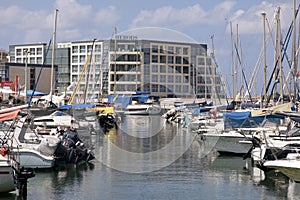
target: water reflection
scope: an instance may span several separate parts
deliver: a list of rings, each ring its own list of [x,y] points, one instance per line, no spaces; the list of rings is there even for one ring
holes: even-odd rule
[[[77,166],[72,165],[49,172],[38,172],[35,177],[29,180],[28,189],[28,199],[287,199],[300,199],[300,184],[291,181],[282,174],[272,172],[265,174],[254,168],[247,168],[246,162],[240,157],[224,156],[220,156],[214,152],[204,155],[202,151],[204,147],[195,140],[191,142],[188,149],[184,149],[193,136],[190,133],[179,127],[166,123],[159,133],[148,138],[140,137],[134,137],[134,134],[141,133],[145,135],[141,127],[137,128],[131,128],[131,131],[137,131],[133,134],[128,134],[120,129],[116,130],[112,130],[106,135],[101,134],[91,135],[85,130],[81,130],[79,134],[83,136],[84,140],[89,146],[94,147],[94,151],[96,159],[90,164],[79,165]],[[172,162],[160,169],[145,173],[129,173],[111,168],[101,162],[105,157],[106,161],[121,161],[119,168],[131,168],[134,164],[127,157],[123,157],[110,150],[109,144],[113,144],[127,151],[135,153],[145,153],[160,150],[172,142],[175,136],[181,139],[176,144],[174,149],[179,150],[185,150],[181,156],[175,157],[173,151],[164,151],[163,154],[158,154],[154,157],[145,156],[140,162],[141,166],[147,169],[149,160],[155,161],[153,165],[159,164],[155,162],[167,159],[172,158]],[[19,199],[13,194],[1,194],[0,199]],[[137,120],[135,117],[130,119]],[[125,119],[123,123],[127,123]]]

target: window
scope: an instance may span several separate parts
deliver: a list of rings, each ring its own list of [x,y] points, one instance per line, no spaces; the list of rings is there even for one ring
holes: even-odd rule
[[[168,83],[173,83],[174,81],[174,77],[172,76],[168,76]]]
[[[16,51],[16,55],[19,56],[23,55],[22,54],[22,50],[21,49],[17,49]]]
[[[152,62],[154,63],[158,63],[158,56],[156,55],[152,55]]]
[[[152,52],[154,53],[158,53],[158,46],[156,45],[152,45]]]
[[[177,83],[181,83],[182,81],[181,80],[181,76],[175,76],[175,82]]]
[[[168,54],[174,54],[174,47],[170,46],[168,48]]]
[[[158,71],[158,66],[156,65],[152,65],[152,71],[153,73],[157,73]]]
[[[182,48],[180,47],[176,47],[176,54],[182,54],[181,50],[182,52]]]
[[[73,66],[72,69],[72,73],[78,73],[78,66]]]
[[[37,48],[37,55],[42,55],[42,48]]]
[[[30,61],[28,61],[32,64],[35,64],[35,58],[30,58]]]
[[[35,48],[30,48],[30,55],[35,55]]]
[[[85,53],[86,51],[86,47],[82,45],[80,47],[80,53]]]
[[[152,84],[152,92],[158,92],[158,85],[156,84]]]
[[[206,58],[206,63],[207,65],[211,65],[212,64],[211,60],[212,62],[211,58]]]
[[[181,73],[182,71],[182,67],[180,66],[176,66],[176,73]]]
[[[174,57],[172,56],[168,56],[168,62],[169,64],[173,64],[174,62]]]
[[[202,58],[198,58],[198,64],[201,65],[205,65],[205,61],[204,58],[200,57]]]
[[[166,73],[166,66],[165,65],[161,65],[160,68],[160,73]]]
[[[166,81],[166,75],[160,75],[160,82],[165,83]]]
[[[86,60],[84,55],[81,55],[80,58],[80,63],[85,63],[85,59]]]
[[[166,56],[160,56],[160,63],[166,63]]]
[[[95,52],[101,52],[101,45],[95,45]]]
[[[152,82],[158,82],[158,75],[152,75]]]
[[[184,93],[188,93],[189,91],[189,86],[188,85],[184,85],[183,87],[183,91]]]
[[[189,58],[187,57],[183,57],[183,64],[189,64]]]
[[[37,64],[42,64],[43,62],[42,57],[37,57]]]
[[[160,88],[159,91],[162,92],[166,92],[166,89],[164,85],[160,85],[159,88]]]
[[[176,64],[181,64],[182,63],[181,60],[181,56],[176,56]]]
[[[168,70],[167,68],[168,73],[174,73],[174,67],[172,66],[168,66]]]
[[[183,73],[185,74],[189,74],[189,68],[184,66],[183,69]]]
[[[184,55],[188,55],[188,48],[186,47],[183,48],[183,53]]]
[[[74,63],[78,63],[78,56],[72,56],[72,62]]]
[[[92,51],[92,45],[87,45],[88,53],[91,53]]]
[[[78,46],[73,46],[72,51],[72,53],[78,53]]]
[[[175,85],[175,92],[177,93],[181,93],[181,85]]]

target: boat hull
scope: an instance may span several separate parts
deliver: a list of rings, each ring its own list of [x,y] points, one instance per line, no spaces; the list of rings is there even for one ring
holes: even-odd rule
[[[300,161],[298,160],[292,160],[286,159],[288,160],[277,160],[267,161],[264,163],[264,167],[271,168],[275,169],[279,171],[288,177],[296,182],[300,182]]]
[[[13,170],[11,166],[9,161],[2,159],[4,160],[0,160],[0,193],[9,192],[14,191],[15,189],[14,178],[13,174]]]

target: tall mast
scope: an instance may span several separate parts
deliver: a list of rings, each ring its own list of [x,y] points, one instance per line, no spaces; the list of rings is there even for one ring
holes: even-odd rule
[[[277,27],[277,43],[278,41],[277,50],[277,55],[279,66],[279,71],[280,79],[279,77],[280,85],[280,98],[282,103],[283,101],[283,77],[282,60],[282,56],[281,51],[282,47],[281,42],[281,33],[280,14],[280,7],[278,7],[278,10],[276,15]]]
[[[232,27],[232,23],[230,20],[230,32],[231,48],[231,61],[232,75],[233,91],[233,100],[236,94],[236,89],[234,71],[234,64],[233,49],[233,38]]]
[[[114,95],[116,92],[116,60],[117,62],[116,54],[116,50],[117,46],[116,39],[117,29],[115,26],[114,35]]]
[[[266,35],[265,37],[266,31],[265,25],[266,17],[266,13],[262,13],[263,21],[263,49],[264,71],[264,98],[263,98],[265,102],[267,102],[267,93],[266,88],[267,82],[266,84],[267,80],[266,73],[267,73],[266,56]],[[265,104],[262,100],[261,102],[261,107],[266,107],[266,103]]]
[[[53,86],[54,72],[54,64],[55,52],[56,36],[56,31],[57,21],[57,17],[58,9],[55,10],[54,19],[54,30],[53,34],[52,49],[52,58],[51,71],[51,75],[50,92],[50,101],[52,101],[53,90]]]
[[[293,3],[293,16],[294,14],[293,21],[293,42],[292,51],[294,71],[294,79],[293,77],[294,83],[294,100],[296,101],[298,99],[297,90],[297,83],[296,79],[297,73],[297,66],[298,62],[296,54],[296,0],[294,0]]]

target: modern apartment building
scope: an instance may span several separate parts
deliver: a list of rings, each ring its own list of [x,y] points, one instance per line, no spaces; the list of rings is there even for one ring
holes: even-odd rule
[[[216,98],[215,94],[222,94],[221,99],[226,95],[222,91],[221,75],[217,73],[217,69],[213,59],[207,52],[207,45],[204,44],[149,40],[143,40],[133,36],[132,37],[117,35],[115,39],[105,40],[94,40],[84,41],[62,42],[56,44],[54,62],[57,67],[57,71],[55,71],[55,83],[56,92],[60,93],[65,91],[67,86],[78,84],[76,94],[77,98],[76,102],[83,102],[84,98],[90,100],[92,96],[112,94],[131,94],[137,91],[145,91],[149,92],[153,95],[164,97],[198,97],[210,99]],[[52,45],[45,43],[40,43],[36,44],[16,45],[10,45],[9,56],[9,62],[23,63],[27,60],[28,64],[40,64],[44,63],[50,66],[52,61]]]

